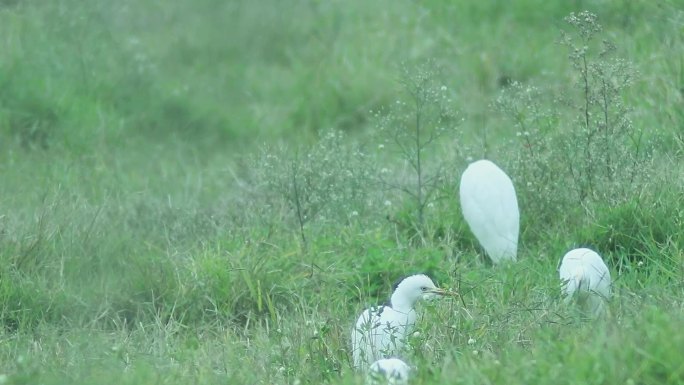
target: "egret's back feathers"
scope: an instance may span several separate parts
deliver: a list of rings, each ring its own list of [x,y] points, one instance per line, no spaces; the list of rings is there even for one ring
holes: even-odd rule
[[[592,315],[597,316],[603,312],[606,300],[609,300],[611,295],[611,281],[610,272],[600,256],[595,252],[589,249],[583,248],[580,248],[569,251],[564,257],[559,268],[559,273],[561,281],[561,287],[567,303],[574,301],[579,305],[582,310]]]
[[[505,172],[489,160],[480,160],[470,164],[462,174],[459,192],[463,215],[471,230],[490,258],[495,264],[505,260],[516,260],[519,231],[519,211],[515,189],[511,180]]]

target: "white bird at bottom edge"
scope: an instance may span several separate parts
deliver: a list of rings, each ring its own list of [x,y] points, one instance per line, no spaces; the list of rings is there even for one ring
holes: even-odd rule
[[[366,382],[367,385],[408,385],[411,369],[408,364],[398,358],[387,358],[385,359],[380,359],[372,363],[368,371]]]

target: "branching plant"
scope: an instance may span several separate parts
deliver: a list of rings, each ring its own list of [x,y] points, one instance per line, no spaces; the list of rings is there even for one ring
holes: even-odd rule
[[[516,176],[516,186],[521,204],[525,206],[528,211],[534,213],[533,217],[538,218],[543,221],[553,218],[557,209],[562,207],[567,197],[562,191],[562,184],[559,180],[559,162],[551,158],[558,156],[557,147],[553,134],[557,129],[559,121],[559,111],[554,103],[545,99],[544,91],[534,86],[513,82],[501,92],[493,107],[512,119],[515,130],[515,138],[510,145],[518,150],[511,154],[514,158],[512,164],[514,168],[512,175]]]
[[[595,14],[585,11],[577,14],[572,13],[564,19],[573,29],[569,32],[562,31],[561,43],[569,49],[569,58],[577,74],[576,87],[579,92],[578,102],[575,106],[578,112],[575,124],[577,129],[573,130],[565,142],[565,149],[568,171],[573,181],[578,201],[583,202],[587,199],[603,199],[615,193],[615,187],[630,188],[638,169],[639,159],[642,155],[642,131],[634,127],[629,115],[630,109],[623,102],[623,93],[633,82],[635,73],[628,62],[623,59],[614,57],[616,50],[615,44],[608,40],[597,41],[602,29]],[[608,189],[598,187],[599,183],[610,186]]]
[[[601,40],[602,28],[594,14],[588,12],[572,13],[565,20],[571,28],[562,34],[561,44],[569,49],[569,59],[572,70],[573,87],[566,87],[560,94],[515,82],[503,89],[494,106],[511,119],[517,132],[511,143],[516,187],[524,210],[529,213],[525,218],[538,224],[553,223],[563,226],[582,223],[588,218],[596,218],[603,208],[612,210],[630,201],[640,199],[650,184],[646,180],[651,151],[650,146],[642,137],[643,130],[635,126],[630,118],[630,109],[623,99],[636,74],[627,61],[616,57],[617,47],[609,40]],[[575,211],[577,216],[567,215]]]
[[[415,203],[415,227],[422,232],[425,220],[425,209],[434,198],[440,183],[443,179],[444,162],[436,162],[428,157],[430,150],[434,152],[436,143],[442,136],[453,132],[456,124],[456,114],[452,108],[447,86],[438,84],[435,68],[432,63],[428,63],[413,71],[405,70],[401,82],[407,96],[406,100],[398,100],[391,110],[384,115],[378,114],[378,129],[384,143],[395,149],[408,167],[409,176],[402,175],[396,178],[389,177],[387,173],[380,173],[380,182],[386,189],[398,191],[406,195]]]
[[[363,209],[363,199],[368,190],[366,186],[370,172],[364,164],[365,155],[360,149],[344,145],[344,135],[337,131],[328,131],[323,134],[318,142],[308,148],[302,146],[297,148],[281,147],[264,149],[255,171],[264,174],[255,176],[265,184],[265,188],[271,199],[284,202],[286,215],[293,219],[301,240],[302,248],[306,250],[308,242],[306,234],[306,225],[316,219],[323,221],[330,220],[339,222],[349,219],[349,215],[358,215],[358,211]],[[274,208],[278,204],[270,203]]]
[[[602,28],[595,15],[589,12],[571,13],[565,20],[572,28],[567,32],[562,32],[561,44],[569,49],[569,57],[574,73],[574,92],[566,92],[558,97],[529,85],[514,83],[502,91],[494,106],[512,119],[517,131],[515,147],[519,149],[515,155],[520,181],[517,185],[523,197],[534,197],[527,200],[528,208],[535,212],[535,217],[553,217],[558,210],[578,203],[583,206],[592,201],[613,205],[631,196],[637,183],[636,178],[642,175],[648,158],[642,138],[642,131],[634,126],[630,118],[630,109],[623,101],[624,93],[634,80],[635,72],[626,60],[614,57],[617,50],[614,44],[607,40],[598,41]]]

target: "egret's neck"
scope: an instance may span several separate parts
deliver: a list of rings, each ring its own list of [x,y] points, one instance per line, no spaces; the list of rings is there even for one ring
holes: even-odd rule
[[[407,313],[413,310],[416,301],[411,301],[407,299],[405,295],[400,292],[394,292],[391,298],[391,305],[394,310],[403,313]]]

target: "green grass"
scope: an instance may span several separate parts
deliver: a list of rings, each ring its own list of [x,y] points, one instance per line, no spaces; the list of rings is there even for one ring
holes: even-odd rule
[[[0,384],[362,384],[364,376],[351,371],[349,331],[364,306],[387,300],[392,282],[403,274],[428,271],[441,286],[461,289],[464,301],[448,300],[422,305],[418,333],[411,340],[410,362],[417,366],[415,384],[684,384],[681,325],[684,320],[684,203],[683,162],[684,12],[677,1],[471,2],[423,1],[157,1],[0,0]],[[598,15],[603,37],[616,43],[616,55],[631,62],[639,77],[619,95],[635,129],[644,132],[639,154],[631,142],[616,139],[611,146],[635,161],[633,180],[623,173],[598,174],[594,195],[579,200],[567,172],[568,153],[582,153],[576,141],[567,153],[561,145],[576,129],[582,94],[566,48],[558,44],[567,14],[585,9]],[[405,160],[379,131],[378,117],[410,123],[410,110],[392,107],[409,99],[401,85],[403,68],[418,68],[429,60],[439,68],[434,83],[443,86],[459,122],[426,152],[425,166],[432,173],[440,162],[446,165],[419,226],[415,219],[415,203],[405,193],[378,183],[377,173],[410,186],[414,179]],[[485,156],[497,161],[517,183],[522,219],[519,263],[494,268],[487,263],[459,213],[458,180],[468,160]],[[589,244],[604,256],[613,274],[615,294],[607,318],[589,322],[561,303],[556,266],[564,251]],[[550,112],[526,110],[518,122],[496,106],[503,95],[519,107],[537,106]],[[519,122],[531,122],[532,141],[542,150],[530,156]],[[512,82],[539,90],[538,99],[526,100],[511,87]],[[307,218],[297,216],[293,182],[296,187]],[[331,128],[345,133],[336,140],[325,137]]]

